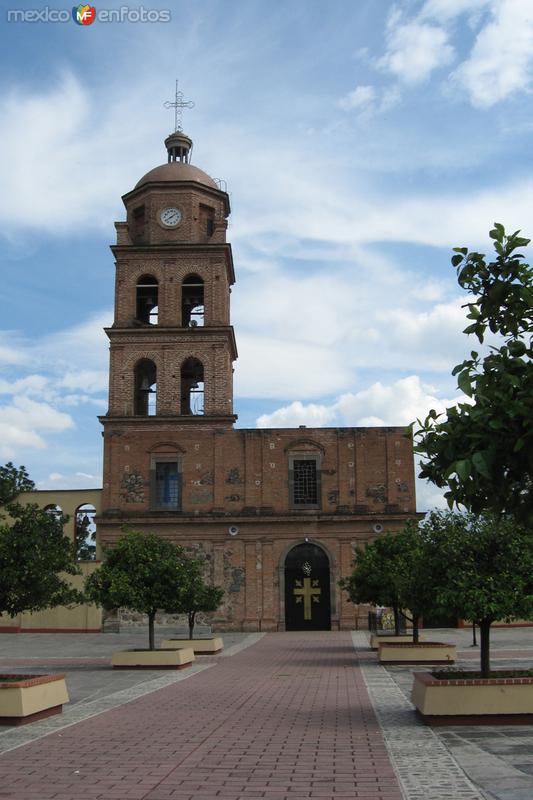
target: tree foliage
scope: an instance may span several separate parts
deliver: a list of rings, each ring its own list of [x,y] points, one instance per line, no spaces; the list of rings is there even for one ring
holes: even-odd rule
[[[193,639],[194,628],[197,614],[201,612],[207,613],[216,611],[220,606],[224,593],[223,589],[205,582],[202,575],[202,564],[199,560],[191,559],[188,568],[188,577],[186,588],[181,593],[175,610],[180,613],[186,614],[188,619],[189,639]]]
[[[500,346],[492,346],[483,358],[475,351],[454,369],[459,388],[472,400],[447,409],[443,418],[432,410],[415,435],[415,451],[423,455],[420,477],[427,478],[438,486],[447,488],[445,495],[451,508],[455,504],[474,512],[490,512],[500,515],[512,514],[523,522],[532,522],[533,516],[533,272],[518,249],[527,246],[530,240],[520,237],[518,231],[508,236],[498,222],[490,233],[496,253],[496,260],[488,262],[485,255],[457,247],[451,263],[457,268],[459,285],[474,296],[467,304],[470,323],[464,332],[483,342],[488,329],[502,339]]]
[[[434,608],[435,597],[433,586],[434,573],[438,571],[438,566],[433,563],[431,550],[427,546],[427,541],[424,528],[412,520],[407,522],[403,530],[395,534],[385,534],[362,550],[357,548],[353,573],[341,582],[341,587],[347,590],[352,603],[370,603],[392,607],[395,614],[395,623],[400,609],[413,622],[413,641],[417,644],[420,618]],[[400,632],[396,623],[396,633]]]
[[[24,466],[19,467],[15,467],[12,462],[7,462],[4,466],[0,466],[0,507],[4,506],[14,501],[20,493],[33,490],[36,486],[30,478]]]
[[[32,612],[59,605],[79,604],[85,600],[83,594],[73,588],[60,573],[72,575],[80,574],[75,559],[75,549],[72,542],[63,534],[63,526],[68,518],[51,513],[31,504],[25,505],[11,503],[6,508],[11,518],[0,523],[0,611],[13,616],[26,611]]]
[[[518,525],[513,518],[493,515],[464,514],[436,511],[431,513],[423,524],[426,532],[427,546],[433,554],[432,559],[439,568],[433,581],[436,605],[439,609],[479,625],[481,636],[481,669],[483,677],[488,677],[490,672],[490,626],[495,620],[533,619],[533,538],[531,529]]]
[[[156,612],[160,610],[175,611],[179,605],[181,594],[187,587],[190,568],[190,561],[181,548],[153,534],[130,530],[125,530],[124,534],[113,548],[107,549],[104,553],[104,564],[88,577],[85,584],[86,592],[90,599],[108,609],[125,607],[147,615],[149,626],[149,649],[155,649],[154,625]]]

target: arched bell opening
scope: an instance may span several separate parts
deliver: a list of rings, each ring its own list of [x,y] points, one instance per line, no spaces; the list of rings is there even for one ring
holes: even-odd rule
[[[154,276],[148,275],[144,275],[139,278],[136,287],[136,320],[144,324],[158,325],[158,281]]]
[[[183,363],[181,369],[181,383],[180,414],[185,415],[204,415],[204,368],[202,363],[196,358],[188,358]]]
[[[195,274],[191,274],[184,279],[182,285],[182,303],[181,307],[182,321],[182,327],[202,327],[204,324],[204,283],[201,277]]]
[[[287,553],[284,566],[285,602],[285,627],[286,631],[307,630],[331,630],[330,562],[328,555],[322,547],[315,543],[305,542],[294,547]]]
[[[78,507],[75,512],[75,534],[76,552],[77,560],[82,561],[96,560],[96,527],[95,523],[96,509],[92,504],[83,504]]]
[[[153,361],[146,359],[141,359],[135,367],[134,384],[134,414],[141,416],[152,416],[156,414],[157,400],[157,368]]]

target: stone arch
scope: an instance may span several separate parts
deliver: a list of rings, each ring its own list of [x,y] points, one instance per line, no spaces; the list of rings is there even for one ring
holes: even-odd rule
[[[279,604],[279,630],[285,630],[286,618],[285,595],[286,589],[285,568],[287,557],[294,549],[300,545],[307,544],[315,545],[323,551],[329,562],[330,621],[332,630],[338,626],[338,612],[337,608],[338,600],[337,584],[340,577],[337,560],[329,547],[323,542],[314,537],[309,537],[302,537],[287,544],[280,554],[278,566]]]
[[[203,327],[204,323],[205,309],[205,283],[203,278],[196,272],[189,272],[183,279],[181,285],[181,323],[182,327]]]
[[[142,324],[157,325],[158,320],[159,286],[159,280],[153,275],[148,273],[144,273],[138,277],[136,284],[136,312],[135,319]]]
[[[91,503],[83,503],[76,508],[74,517],[75,531],[76,557],[78,561],[94,561],[96,558],[96,526],[95,521],[96,513],[96,507]]]
[[[176,442],[167,441],[165,442],[160,442],[156,444],[149,448],[146,452],[151,454],[166,453],[177,453],[184,454],[188,451]]]
[[[300,439],[293,440],[284,448],[284,452],[288,453],[294,451],[299,451],[303,452],[308,451],[314,451],[318,450],[322,455],[325,455],[325,448],[321,443],[309,438],[298,438]]]
[[[204,415],[205,380],[205,371],[203,362],[196,357],[190,357],[183,360],[180,369],[180,415]]]
[[[154,416],[157,412],[157,366],[155,362],[150,359],[141,358],[136,363],[134,367],[134,414],[140,416]]]

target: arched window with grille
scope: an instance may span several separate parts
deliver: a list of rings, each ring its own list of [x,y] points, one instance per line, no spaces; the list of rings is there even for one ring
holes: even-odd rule
[[[157,368],[153,361],[146,359],[142,359],[135,365],[134,382],[134,411],[135,415],[146,416],[152,416],[156,414],[157,400]]]
[[[148,275],[143,275],[138,279],[136,287],[136,318],[140,323],[156,325],[158,322],[158,281],[154,276]]]
[[[201,277],[195,274],[191,274],[185,278],[182,284],[182,302],[181,306],[182,320],[182,327],[202,327],[204,324],[204,283]]]
[[[180,414],[185,415],[204,415],[204,368],[202,363],[198,359],[190,357],[184,361],[181,368],[181,383]]]

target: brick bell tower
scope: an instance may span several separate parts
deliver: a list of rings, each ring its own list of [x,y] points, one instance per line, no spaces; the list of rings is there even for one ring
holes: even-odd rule
[[[180,492],[180,437],[193,434],[196,438],[231,429],[237,417],[233,414],[232,366],[237,354],[234,332],[230,322],[230,287],[235,281],[231,247],[226,241],[227,219],[230,213],[229,195],[209,175],[190,163],[192,140],[179,129],[166,138],[167,162],[151,170],[122,198],[126,209],[126,222],[116,222],[117,244],[111,248],[116,260],[115,311],[113,326],[105,330],[110,342],[109,409],[100,419],[104,429],[104,517],[120,514],[125,502],[129,511],[141,509],[151,494],[151,509],[157,496],[162,510],[172,507],[174,495]]]

